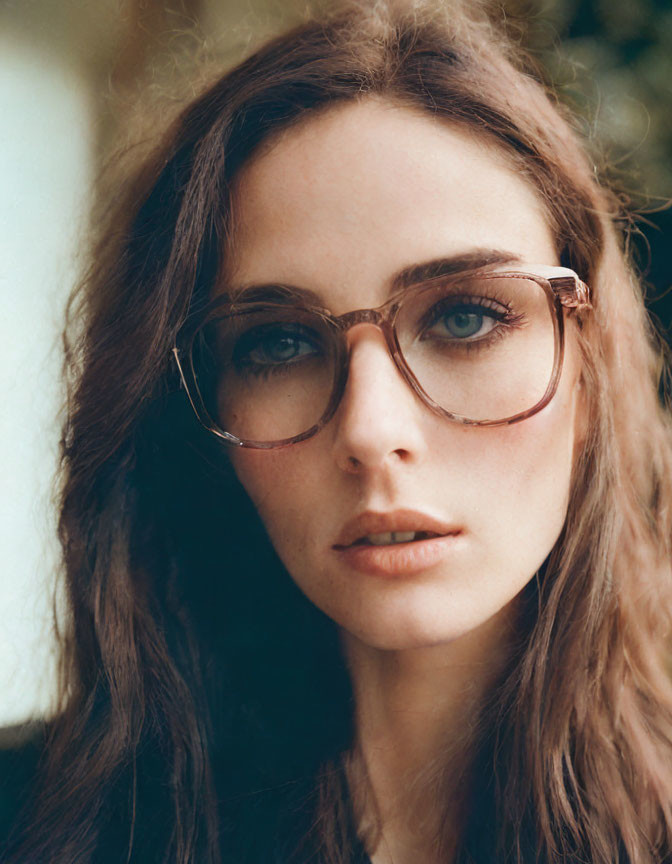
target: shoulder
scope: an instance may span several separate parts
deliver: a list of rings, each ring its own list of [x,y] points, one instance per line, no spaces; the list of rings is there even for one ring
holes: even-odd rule
[[[37,769],[44,747],[44,723],[36,722],[0,729],[0,850],[5,848],[13,828],[15,827],[24,808],[28,803],[34,786]]]

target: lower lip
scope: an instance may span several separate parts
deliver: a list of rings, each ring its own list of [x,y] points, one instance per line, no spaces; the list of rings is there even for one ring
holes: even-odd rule
[[[461,543],[463,536],[461,532],[434,538],[406,543],[380,546],[368,545],[355,545],[347,547],[334,547],[336,551],[350,568],[366,574],[389,577],[399,577],[416,575],[438,564]]]

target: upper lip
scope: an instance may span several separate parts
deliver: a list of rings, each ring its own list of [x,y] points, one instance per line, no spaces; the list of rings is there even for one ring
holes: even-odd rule
[[[401,509],[389,512],[381,512],[367,511],[353,518],[346,523],[334,544],[334,548],[341,548],[349,546],[368,535],[389,532],[428,532],[440,535],[444,535],[460,533],[462,528],[458,526],[421,512],[407,509]]]

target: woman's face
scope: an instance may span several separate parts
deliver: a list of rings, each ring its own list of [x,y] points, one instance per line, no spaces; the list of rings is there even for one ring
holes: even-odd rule
[[[277,552],[296,583],[312,601],[346,631],[372,647],[398,649],[435,645],[456,639],[506,611],[549,554],[560,533],[566,515],[579,403],[578,366],[570,328],[564,368],[558,391],[547,407],[527,420],[506,427],[461,426],[433,414],[405,384],[388,351],[381,331],[366,323],[349,330],[350,370],[346,391],[335,416],[314,438],[277,451],[236,450],[231,457],[238,476],[257,508]],[[235,194],[233,256],[228,276],[233,287],[278,282],[312,290],[334,315],[381,305],[388,297],[394,275],[408,266],[480,250],[509,252],[516,268],[557,264],[556,248],[541,203],[531,185],[509,167],[498,151],[459,128],[381,100],[372,98],[332,109],[283,133],[240,173]],[[430,531],[444,536],[394,545],[383,534],[394,531]]]

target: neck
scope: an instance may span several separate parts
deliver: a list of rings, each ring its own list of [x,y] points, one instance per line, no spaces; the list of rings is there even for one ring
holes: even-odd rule
[[[483,706],[507,665],[512,641],[512,609],[506,609],[474,631],[442,645],[401,650],[383,650],[371,647],[347,633],[343,637],[345,653],[351,674],[356,704],[356,745],[349,771],[353,785],[356,816],[367,845],[375,845],[373,864],[414,861],[433,862],[450,860],[457,845],[469,790],[469,771],[478,737],[477,730]]]

